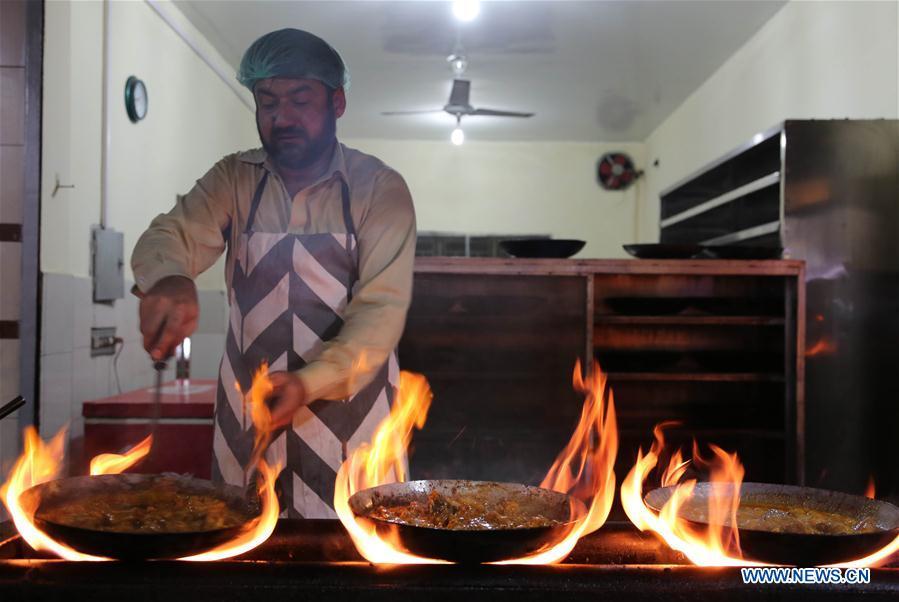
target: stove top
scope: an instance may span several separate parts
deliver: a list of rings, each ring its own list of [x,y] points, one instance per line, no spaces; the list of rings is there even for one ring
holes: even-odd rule
[[[551,566],[432,565],[374,566],[361,559],[338,521],[281,520],[269,541],[237,559],[207,563],[163,561],[145,562],[80,563],[57,560],[34,552],[16,536],[0,538],[0,600],[37,602],[45,600],[134,601],[273,601],[278,600],[303,601],[386,600],[408,602],[415,600],[464,602],[513,600],[517,602],[557,600],[603,602],[618,600],[701,600],[733,602],[759,599],[854,599],[863,593],[867,599],[895,599],[899,592],[899,567],[871,569],[871,583],[863,585],[744,585],[739,569],[692,567],[682,555],[669,549],[653,535],[640,533],[629,524],[613,523],[582,539],[564,563]],[[13,533],[9,523],[0,525],[0,533]]]

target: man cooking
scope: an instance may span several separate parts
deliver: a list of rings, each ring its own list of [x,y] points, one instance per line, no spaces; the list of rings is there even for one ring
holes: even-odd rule
[[[402,177],[379,160],[337,142],[336,121],[346,109],[347,70],[339,54],[323,40],[305,31],[284,29],[261,36],[245,51],[237,79],[253,93],[261,148],[230,154],[214,165],[169,213],[156,217],[133,249],[132,266],[140,296],[140,320],[144,346],[156,361],[164,359],[196,328],[199,312],[194,279],[227,250],[226,277],[230,306],[229,327],[220,371],[215,416],[213,479],[245,487],[252,444],[250,416],[234,383],[249,391],[253,373],[267,361],[275,390],[270,400],[274,424],[286,427],[268,449],[268,460],[287,462],[278,482],[286,517],[333,518],[333,491],[336,472],[350,450],[370,438],[377,424],[387,415],[399,377],[395,352],[410,301],[415,243],[415,220],[410,193]]]

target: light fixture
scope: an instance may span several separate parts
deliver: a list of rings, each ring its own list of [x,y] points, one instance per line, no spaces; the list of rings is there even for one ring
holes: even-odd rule
[[[451,135],[451,141],[454,145],[458,146],[463,144],[465,136],[463,131],[461,127],[457,126],[453,131]]]
[[[478,15],[480,11],[480,4],[479,0],[454,0],[452,4],[453,15],[460,21],[465,22],[469,22],[475,19]]]

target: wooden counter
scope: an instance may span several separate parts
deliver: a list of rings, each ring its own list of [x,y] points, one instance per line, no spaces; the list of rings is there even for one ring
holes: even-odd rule
[[[684,425],[672,431],[671,439],[688,445],[692,437],[738,451],[746,464],[747,480],[802,482],[803,474],[804,263],[796,261],[646,260],[534,260],[479,258],[418,258],[413,299],[400,349],[401,367],[426,374],[436,395],[425,428],[415,436],[411,465],[413,478],[478,478],[537,483],[570,436],[584,399],[572,390],[571,379],[575,360],[599,359],[614,391],[621,435],[618,469],[619,481],[634,462],[637,446],[649,447],[652,425],[663,420],[681,420]]]

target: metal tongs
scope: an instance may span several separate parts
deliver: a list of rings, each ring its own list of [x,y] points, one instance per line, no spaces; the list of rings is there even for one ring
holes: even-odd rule
[[[1,407],[0,408],[0,420],[6,417],[20,408],[27,402],[21,395],[15,398]]]
[[[153,407],[151,417],[151,436],[153,436],[155,442],[155,435],[161,412],[161,391],[164,372],[167,367],[167,362],[165,358],[154,362],[155,378],[155,385],[153,403]],[[163,319],[155,338],[154,345],[159,342],[165,329],[167,320]]]
[[[164,372],[167,367],[167,361],[158,361],[154,363],[154,368],[156,372],[155,379],[155,387],[153,401],[153,407],[151,417],[151,435],[155,439],[155,435],[161,412],[161,391]]]

